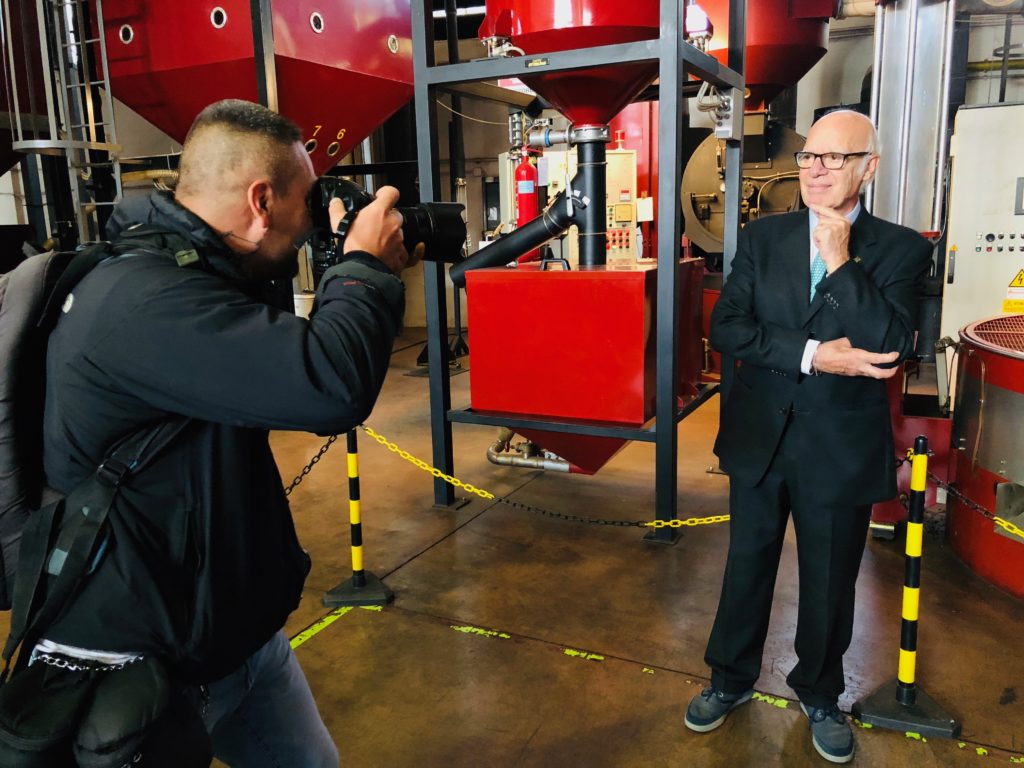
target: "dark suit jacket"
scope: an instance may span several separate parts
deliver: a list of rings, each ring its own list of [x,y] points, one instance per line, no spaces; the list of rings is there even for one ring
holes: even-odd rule
[[[742,361],[722,408],[721,425],[714,449],[731,480],[751,487],[759,483],[769,466],[788,422],[793,432],[786,445],[797,453],[799,470],[798,493],[813,503],[863,505],[890,498],[896,494],[894,452],[885,382],[865,377],[801,374],[800,365],[807,339],[826,341],[847,337],[854,347],[879,352],[899,351],[901,359],[913,350],[920,282],[931,265],[931,244],[910,229],[882,221],[862,211],[851,228],[850,261],[821,281],[809,306],[809,213],[803,211],[754,221],[741,230],[732,269],[711,317],[711,343],[717,350]]]

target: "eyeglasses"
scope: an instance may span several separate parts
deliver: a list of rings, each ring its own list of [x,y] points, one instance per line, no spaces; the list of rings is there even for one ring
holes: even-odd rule
[[[873,153],[866,151],[847,153],[830,152],[824,153],[817,153],[801,151],[794,154],[797,166],[803,169],[807,169],[813,166],[815,159],[820,159],[824,168],[830,170],[839,170],[844,167],[848,158],[871,155]]]

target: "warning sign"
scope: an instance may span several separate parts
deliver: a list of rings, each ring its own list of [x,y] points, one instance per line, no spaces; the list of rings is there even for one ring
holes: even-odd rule
[[[1010,282],[1007,291],[1006,298],[1003,303],[1002,310],[1005,313],[1013,313],[1024,312],[1024,269],[1020,269],[1015,276]]]

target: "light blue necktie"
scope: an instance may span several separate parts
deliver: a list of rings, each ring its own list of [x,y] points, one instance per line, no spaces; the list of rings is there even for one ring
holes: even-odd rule
[[[815,290],[818,284],[826,275],[826,267],[825,263],[821,257],[820,253],[816,253],[815,257],[811,264],[810,275],[810,294],[809,301],[813,301]]]

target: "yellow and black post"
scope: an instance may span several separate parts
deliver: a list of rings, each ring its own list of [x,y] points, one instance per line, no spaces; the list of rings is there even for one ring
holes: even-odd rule
[[[394,599],[393,593],[379,578],[364,570],[357,437],[355,428],[347,433],[347,466],[349,497],[349,518],[351,531],[352,577],[324,594],[323,601],[324,605],[329,607],[379,605],[385,605]]]
[[[853,704],[852,715],[866,724],[928,736],[959,737],[962,725],[942,709],[926,694],[917,688],[916,679],[917,632],[920,604],[921,570],[928,447],[926,436],[918,436],[909,457],[911,461],[911,476],[908,517],[906,528],[906,555],[902,610],[901,637],[897,679],[884,685],[866,698]]]

